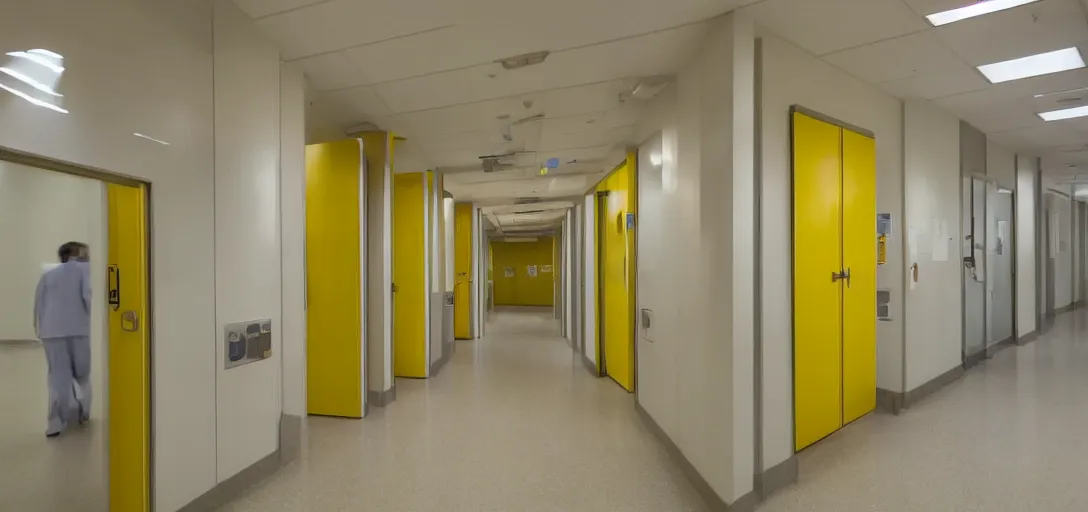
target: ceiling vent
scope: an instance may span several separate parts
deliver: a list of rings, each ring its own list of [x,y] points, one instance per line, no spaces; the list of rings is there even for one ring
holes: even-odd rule
[[[522,68],[543,63],[549,55],[550,51],[538,51],[497,60],[495,62],[499,63],[507,70],[513,70]]]
[[[536,162],[536,153],[529,151],[519,151],[510,153],[494,155],[479,156],[484,172],[492,172],[508,170],[533,166]]]
[[[540,198],[536,197],[519,197],[515,199],[514,204],[518,205],[538,203],[544,201]]]

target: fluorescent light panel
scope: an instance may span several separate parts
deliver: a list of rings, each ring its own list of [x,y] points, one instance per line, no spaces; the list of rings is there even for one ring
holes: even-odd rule
[[[7,86],[0,82],[0,88],[17,96],[34,105],[52,110],[64,114],[68,114],[68,111],[60,107],[47,102],[42,101],[18,90]]]
[[[1079,50],[1075,47],[1063,49],[996,63],[979,66],[978,70],[992,83],[1000,83],[1008,81],[1027,78],[1086,67]]]
[[[1028,4],[1033,3],[1040,0],[981,0],[963,7],[931,14],[926,16],[927,20],[934,26],[940,26],[971,18],[1009,9]]]
[[[1088,116],[1088,106],[1081,106],[1077,107],[1039,113],[1039,117],[1046,121],[1054,121],[1074,118]]]

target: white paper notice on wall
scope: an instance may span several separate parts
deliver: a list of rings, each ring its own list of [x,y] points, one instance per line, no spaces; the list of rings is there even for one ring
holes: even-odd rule
[[[508,278],[512,278],[515,277],[515,272],[514,267],[513,267],[508,266],[504,267],[504,277]]]
[[[949,247],[952,240],[949,234],[948,224],[947,220],[941,219],[933,219],[932,252],[932,260],[936,262],[944,262],[949,260]]]
[[[924,223],[920,225],[912,224],[908,226],[908,240],[910,263],[916,262],[922,257],[932,254],[932,241]]]
[[[527,267],[527,272],[530,277],[537,277],[537,266],[535,265],[530,265],[528,266]]]

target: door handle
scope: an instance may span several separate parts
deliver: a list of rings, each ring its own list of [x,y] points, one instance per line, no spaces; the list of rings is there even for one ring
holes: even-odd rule
[[[121,324],[121,329],[127,332],[134,332],[138,331],[140,326],[138,313],[132,310],[127,310],[122,313],[120,318]]]
[[[848,288],[850,287],[850,280],[851,276],[850,269],[848,268],[843,271],[838,273],[834,272],[831,273],[831,278],[832,282],[836,282],[840,280],[845,280]]]

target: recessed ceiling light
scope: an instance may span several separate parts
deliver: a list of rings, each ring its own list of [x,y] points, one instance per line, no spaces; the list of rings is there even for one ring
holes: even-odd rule
[[[979,66],[978,70],[992,83],[998,83],[1086,67],[1079,50],[1075,47],[1065,49]]]
[[[926,17],[931,24],[935,26],[941,26],[959,21],[1032,3],[1040,0],[980,0],[975,3],[963,7],[927,15]]]
[[[1088,116],[1088,106],[1079,106],[1081,107],[1076,107],[1051,111],[1039,113],[1039,117],[1046,121],[1054,121],[1074,118]]]
[[[1032,97],[1036,98],[1040,98],[1053,95],[1059,95],[1072,93],[1084,91],[1088,91],[1088,87],[1083,87],[1081,88],[1071,89],[1046,93],[1036,94]]]

